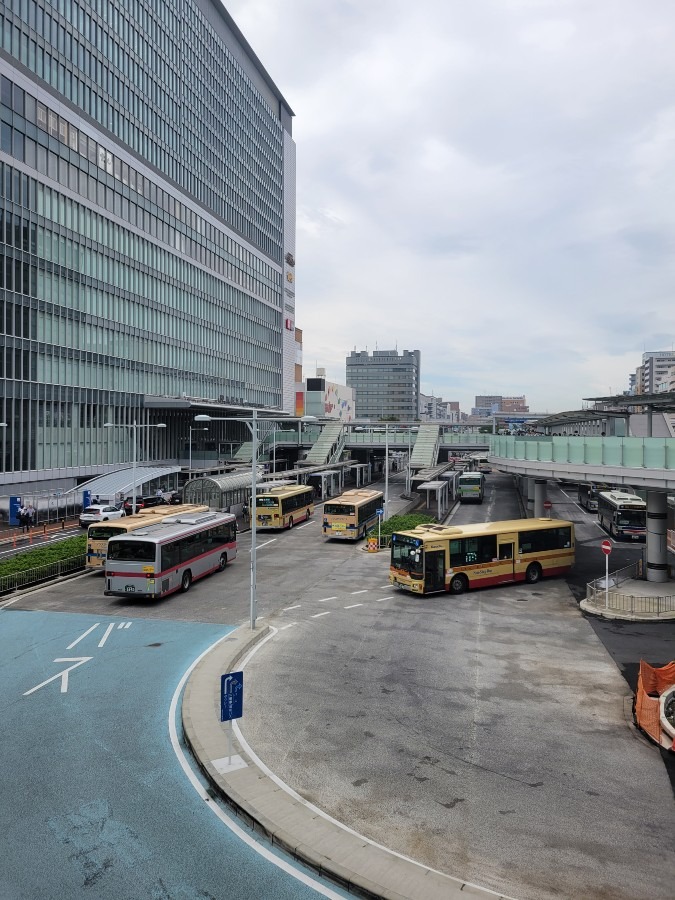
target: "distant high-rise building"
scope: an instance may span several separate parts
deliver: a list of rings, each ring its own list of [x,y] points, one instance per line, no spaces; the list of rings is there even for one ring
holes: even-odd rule
[[[419,395],[421,356],[420,351],[375,351],[370,355],[368,351],[353,351],[346,359],[346,385],[353,388],[357,419],[369,419],[375,421],[385,418],[395,417],[402,421],[416,420],[419,415],[418,399]]]
[[[637,369],[635,379],[635,394],[649,394],[664,390],[661,386],[664,382],[669,381],[669,370],[675,363],[675,351],[656,351],[642,353],[642,365]]]
[[[472,410],[472,415],[483,416],[489,416],[499,412],[510,413],[529,412],[529,408],[526,402],[525,396],[476,395],[475,400],[475,406]]]

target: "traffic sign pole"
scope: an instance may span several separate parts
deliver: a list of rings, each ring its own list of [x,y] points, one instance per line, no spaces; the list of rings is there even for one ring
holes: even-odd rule
[[[606,539],[601,542],[601,548],[605,556],[606,564],[605,587],[605,608],[607,611],[608,605],[608,596],[609,578],[608,569],[609,557],[612,550],[612,544],[610,540]]]

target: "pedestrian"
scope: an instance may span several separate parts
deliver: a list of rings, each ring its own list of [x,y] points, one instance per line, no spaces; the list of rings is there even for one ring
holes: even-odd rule
[[[18,514],[19,525],[21,529],[22,533],[25,532],[27,525],[27,508],[23,503],[18,510],[17,516]]]
[[[27,529],[29,532],[35,523],[36,511],[31,501],[26,509]]]
[[[248,514],[249,510],[247,504],[243,504],[242,509],[242,516],[245,522],[249,521],[248,520]]]

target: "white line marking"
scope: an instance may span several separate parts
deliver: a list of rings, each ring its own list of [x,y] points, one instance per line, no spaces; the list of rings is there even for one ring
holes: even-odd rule
[[[129,628],[132,626],[132,622],[130,621],[126,623],[124,627],[128,629]]]
[[[73,662],[73,665],[60,672],[24,693],[24,696],[28,696],[43,687],[61,677],[61,693],[66,693],[68,689],[68,673],[94,657],[84,657],[82,658],[57,658],[53,662]]]
[[[278,539],[277,538],[273,538],[261,544],[256,544],[256,551],[257,551],[274,542]],[[250,549],[249,552],[251,552]]]
[[[343,607],[345,609],[351,609],[356,607],[363,606],[363,604],[361,603],[357,603],[355,604],[354,604]]]
[[[228,633],[199,656],[186,671],[177,686],[170,705],[168,725],[171,743],[178,761],[188,780],[200,798],[219,819],[230,830],[251,849],[292,877],[316,890],[319,894],[332,900],[341,900],[342,895],[338,894],[301,872],[260,844],[244,829],[228,817],[218,804],[214,802],[200,782],[190,766],[179,742],[176,724],[178,703],[184,686],[190,675],[202,659],[228,637]],[[264,638],[258,646],[262,646],[268,639]]]
[[[393,599],[393,596],[388,596],[386,597],[376,598],[376,602],[382,602],[384,601]]]
[[[111,623],[106,630],[101,640],[98,645],[98,648],[102,648],[107,640],[111,632],[115,628],[114,623]]]
[[[390,588],[390,584],[386,584],[386,585],[379,586],[381,590],[382,589],[388,589]]]
[[[322,612],[315,614],[314,614],[310,617],[315,618],[323,616],[330,614],[330,611],[324,611],[326,612]]]
[[[334,597],[323,598],[318,600],[317,602],[324,602],[337,599],[338,598],[334,596]]]
[[[362,594],[368,592],[368,590],[366,589],[362,589],[364,590],[360,590],[351,592],[350,591],[351,595],[355,595]]]
[[[285,630],[294,626],[297,625],[297,622],[293,622],[283,626],[281,626],[279,630]]]
[[[284,611],[289,611],[294,609],[301,608],[301,604],[296,604],[296,605],[285,608],[284,607]]]
[[[76,645],[93,631],[97,628],[100,623],[96,623],[83,633],[83,634],[70,644],[68,645],[66,649],[69,650],[76,646]]]

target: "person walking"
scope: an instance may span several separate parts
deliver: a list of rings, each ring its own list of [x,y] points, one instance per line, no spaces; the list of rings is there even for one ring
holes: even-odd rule
[[[27,508],[23,503],[18,510],[18,514],[17,512],[20,527],[23,534],[27,529]]]
[[[28,506],[26,510],[27,527],[27,531],[30,531],[35,523],[36,511],[31,501]]]

